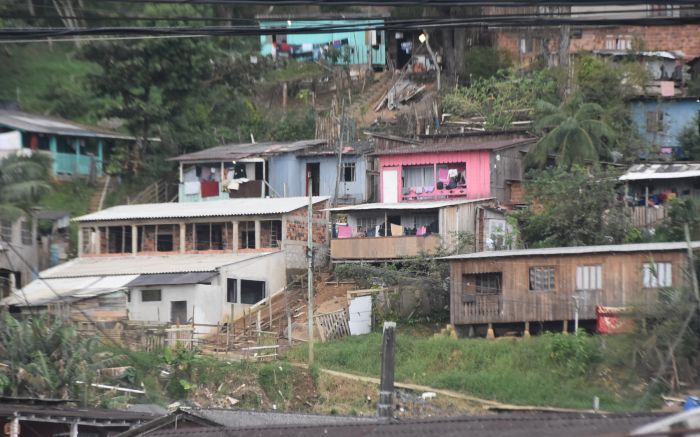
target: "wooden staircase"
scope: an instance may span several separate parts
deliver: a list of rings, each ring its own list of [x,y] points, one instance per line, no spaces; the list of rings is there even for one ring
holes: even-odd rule
[[[162,179],[156,181],[148,186],[135,196],[127,198],[127,204],[165,203],[173,202],[177,201],[178,195],[178,183],[173,182]]]
[[[110,188],[111,178],[112,176],[108,175],[97,180],[97,188],[95,192],[91,197],[89,203],[89,211],[94,212],[102,210],[105,202],[106,196]]]
[[[350,108],[350,114],[357,120],[361,120],[358,125],[364,125],[375,118],[375,114],[374,109],[379,101],[387,92],[394,82],[394,74],[387,72],[376,73],[375,80],[352,104]]]

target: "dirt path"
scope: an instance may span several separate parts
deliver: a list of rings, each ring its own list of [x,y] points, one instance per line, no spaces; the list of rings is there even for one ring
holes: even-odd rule
[[[583,410],[563,408],[534,406],[528,406],[507,404],[468,395],[450,390],[442,389],[416,384],[395,382],[395,387],[407,390],[419,392],[432,392],[453,398],[476,403],[482,405],[484,409],[510,411],[522,411],[564,413],[593,413],[596,411],[590,410]],[[379,385],[381,379],[372,377],[358,375],[321,368],[320,371],[326,374],[342,378]],[[295,366],[308,368],[307,364],[295,363],[289,363]],[[600,410],[596,413],[606,413]]]

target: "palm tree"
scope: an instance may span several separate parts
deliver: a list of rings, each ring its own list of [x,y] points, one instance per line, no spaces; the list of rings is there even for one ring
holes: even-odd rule
[[[604,109],[596,103],[583,103],[580,97],[575,96],[558,106],[539,100],[536,105],[536,112],[538,119],[535,124],[535,130],[545,134],[529,153],[527,159],[529,165],[541,168],[545,166],[550,156],[555,156],[555,160],[558,166],[569,168],[575,164],[583,164],[589,162],[598,162],[600,158],[607,158],[610,154],[610,148],[616,140],[616,135],[612,128],[603,121]]]
[[[38,153],[33,153],[30,157],[16,155],[12,155],[0,160],[0,218],[15,220],[38,203],[40,197],[51,190],[49,158],[45,155]]]

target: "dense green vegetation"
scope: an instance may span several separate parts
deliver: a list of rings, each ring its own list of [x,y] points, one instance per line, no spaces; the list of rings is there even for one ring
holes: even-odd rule
[[[487,399],[523,405],[554,406],[585,409],[591,408],[593,396],[599,396],[602,410],[636,410],[658,404],[659,399],[650,396],[644,405],[639,403],[640,392],[630,388],[641,381],[631,372],[626,372],[618,357],[628,353],[628,360],[633,358],[628,348],[617,348],[625,342],[597,337],[551,334],[525,340],[510,339],[495,341],[480,339],[457,339],[449,337],[422,337],[398,329],[396,344],[396,381],[414,383],[459,391]],[[315,360],[322,367],[364,375],[379,377],[381,357],[381,333],[373,333],[365,336],[348,337],[338,341],[316,344],[315,349]],[[304,361],[307,353],[305,345],[290,350],[290,359]],[[617,364],[614,368],[609,363]]]

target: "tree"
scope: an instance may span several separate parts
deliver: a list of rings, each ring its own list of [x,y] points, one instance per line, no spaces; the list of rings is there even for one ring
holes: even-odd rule
[[[464,68],[465,75],[470,81],[490,77],[496,75],[500,70],[504,70],[512,67],[513,63],[512,55],[507,50],[489,47],[472,47],[465,53]]]
[[[684,241],[684,227],[688,225],[692,239],[700,238],[700,206],[693,198],[677,198],[672,200],[668,204],[668,215],[660,225],[656,229],[654,240],[659,241]]]
[[[677,140],[678,144],[682,151],[684,158],[691,160],[700,160],[700,115],[696,115],[693,120],[683,127],[678,135]]]
[[[557,165],[571,169],[574,164],[595,163],[601,158],[608,158],[616,138],[614,131],[602,120],[605,111],[601,106],[595,103],[583,103],[579,96],[575,96],[558,106],[540,100],[536,106],[537,120],[535,124],[535,129],[544,135],[533,148],[527,156],[528,164],[542,168],[547,164],[550,156],[554,155]]]
[[[545,170],[532,174],[532,179],[526,182],[526,190],[530,207],[512,214],[516,220],[520,241],[527,247],[544,247],[577,246],[620,243],[624,242],[629,226],[623,204],[617,201],[617,175],[594,169],[574,166],[568,170],[557,168]]]
[[[0,160],[0,217],[14,221],[38,203],[41,196],[51,190],[49,164],[49,159],[44,155],[35,153],[28,157],[12,155]]]
[[[97,354],[95,338],[81,338],[70,323],[50,319],[46,316],[29,318],[21,322],[3,311],[0,315],[0,369],[0,392],[14,396],[46,397],[50,398],[73,399],[80,398],[85,391],[84,386],[77,385],[76,380],[88,383],[94,380],[98,369],[107,365],[109,361],[103,355]]]

